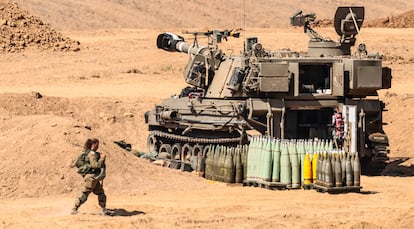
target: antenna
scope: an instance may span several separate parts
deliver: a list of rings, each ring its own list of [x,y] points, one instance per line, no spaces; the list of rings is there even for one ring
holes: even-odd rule
[[[355,18],[355,14],[353,12],[351,7],[349,7],[349,10],[351,14],[353,21],[358,35],[359,33],[361,38],[361,43],[365,44],[364,43],[364,42],[361,34],[360,34],[360,30],[356,20]]]
[[[243,24],[244,22],[243,28],[244,32],[243,30],[243,42],[244,52],[246,52],[246,43],[245,45],[246,39],[246,9],[245,0],[243,0]]]

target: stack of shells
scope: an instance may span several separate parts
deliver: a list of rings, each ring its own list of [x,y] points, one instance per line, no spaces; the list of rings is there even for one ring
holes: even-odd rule
[[[360,161],[357,153],[347,153],[343,151],[334,150],[333,144],[332,140],[282,140],[268,137],[258,136],[252,138],[249,145],[230,146],[216,145],[210,145],[205,160],[205,171],[204,175],[206,179],[229,183],[256,182],[272,182],[284,185],[288,188],[297,189],[303,187],[310,187],[314,184],[328,188],[343,187],[360,187]]]
[[[205,171],[204,175],[206,179],[218,181],[228,183],[242,183],[246,176],[247,159],[248,145],[240,145],[236,147],[229,146],[215,145],[210,145],[206,156],[205,163]]]
[[[318,159],[320,152],[329,152],[333,151],[333,144],[332,140],[315,140],[311,139],[305,140],[282,140],[268,137],[258,136],[251,139],[247,157],[247,167],[246,182],[262,181],[267,182],[276,182],[285,185],[289,188],[299,188],[316,182]]]
[[[361,172],[360,161],[357,153],[347,153],[343,151],[333,151],[327,152],[320,153],[318,158],[316,171],[315,184],[328,188],[349,187],[360,187],[360,178]]]

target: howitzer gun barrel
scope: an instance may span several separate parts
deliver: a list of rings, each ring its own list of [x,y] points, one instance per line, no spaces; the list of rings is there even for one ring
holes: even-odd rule
[[[158,35],[157,40],[157,48],[172,52],[181,52],[193,54],[196,54],[200,52],[200,48],[196,47],[194,47],[194,45],[186,43],[183,37],[177,35],[172,33],[163,33]]]

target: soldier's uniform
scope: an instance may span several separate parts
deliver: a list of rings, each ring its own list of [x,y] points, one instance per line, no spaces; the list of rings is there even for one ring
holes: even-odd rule
[[[84,180],[85,184],[84,188],[80,197],[75,200],[75,206],[72,211],[72,214],[76,214],[79,207],[86,201],[88,197],[91,192],[98,196],[98,201],[100,206],[103,210],[103,213],[106,214],[107,213],[106,206],[106,196],[104,190],[100,181],[104,178],[105,174],[101,174],[101,169],[105,169],[105,158],[101,158],[100,153],[91,150],[88,154],[86,158],[86,162],[91,166],[87,173],[83,175]]]

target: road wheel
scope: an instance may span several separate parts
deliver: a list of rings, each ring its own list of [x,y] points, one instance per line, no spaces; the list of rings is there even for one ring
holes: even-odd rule
[[[192,151],[192,147],[193,148],[190,144],[186,143],[188,144],[184,144],[181,151],[181,161],[188,163],[190,160],[191,155]]]
[[[180,144],[178,143],[176,143],[172,146],[171,151],[171,159],[176,160],[180,160],[181,158],[181,152],[182,148]]]
[[[212,145],[208,145],[204,147],[203,150],[203,157],[206,158],[209,151],[210,151],[210,146]]]
[[[158,150],[159,143],[158,140],[155,135],[151,134],[150,134],[147,139],[147,148],[148,152],[153,152]]]
[[[192,150],[192,156],[202,156],[203,154],[203,147],[202,145],[198,145],[198,144],[194,146]]]
[[[171,158],[171,150],[172,148],[170,144],[162,144],[160,147],[159,152],[159,156],[157,156],[161,159],[167,159]]]

